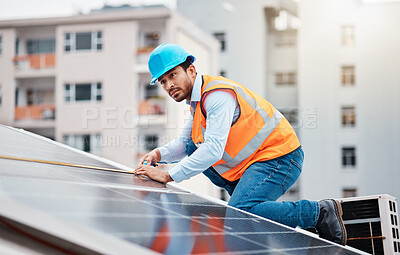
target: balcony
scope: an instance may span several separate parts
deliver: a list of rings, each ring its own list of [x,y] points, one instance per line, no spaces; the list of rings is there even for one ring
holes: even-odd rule
[[[151,53],[155,48],[154,46],[141,46],[143,47],[138,47],[136,53],[137,58],[135,70],[138,73],[145,73],[149,72],[147,65],[147,63]]]
[[[54,53],[47,53],[45,54],[39,54],[23,55],[15,56],[13,60],[17,76],[24,77],[28,77],[55,76],[55,70],[54,72],[56,58]]]
[[[160,98],[150,98],[152,99],[147,99],[139,102],[138,108],[139,120],[139,125],[143,126],[147,126],[165,124],[166,122],[166,103],[164,99]]]
[[[161,115],[165,114],[165,103],[164,99],[147,99],[139,102],[138,112],[140,116],[147,115]]]
[[[20,127],[27,128],[53,127],[54,127],[55,123],[55,104],[41,104],[39,105],[19,106],[15,107],[15,116],[14,116],[16,124]]]

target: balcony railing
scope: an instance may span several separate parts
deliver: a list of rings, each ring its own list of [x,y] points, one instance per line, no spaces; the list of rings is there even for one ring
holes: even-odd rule
[[[165,114],[165,100],[163,99],[147,99],[139,102],[138,111],[139,115],[161,115]]]
[[[14,62],[16,70],[34,70],[48,68],[54,68],[55,66],[55,54],[53,53],[48,53],[46,54],[36,54],[20,56],[15,56],[14,58]]]
[[[15,120],[54,120],[55,118],[55,105],[53,104],[43,104],[39,105],[19,106],[15,107]]]

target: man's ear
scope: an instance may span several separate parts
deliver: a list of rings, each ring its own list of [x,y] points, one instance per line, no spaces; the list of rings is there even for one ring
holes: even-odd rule
[[[190,77],[194,79],[195,79],[196,75],[197,74],[196,69],[194,65],[190,65],[187,69],[187,72]]]

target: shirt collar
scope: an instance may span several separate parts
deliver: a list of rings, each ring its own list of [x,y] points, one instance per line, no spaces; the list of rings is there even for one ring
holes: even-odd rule
[[[197,74],[195,80],[192,90],[191,97],[191,102],[187,101],[186,103],[189,104],[192,102],[196,102],[200,101],[201,97],[201,89],[203,82],[202,75]]]

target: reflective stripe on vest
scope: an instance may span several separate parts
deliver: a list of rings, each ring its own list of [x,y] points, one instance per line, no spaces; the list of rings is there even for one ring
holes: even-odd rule
[[[217,164],[213,166],[216,171],[221,175],[226,172],[239,165],[243,161],[249,157],[255,152],[259,149],[266,139],[274,130],[278,125],[283,117],[283,115],[275,108],[271,118],[268,113],[268,112],[259,105],[256,99],[252,97],[247,93],[241,87],[236,84],[223,80],[215,80],[210,82],[205,86],[202,94],[207,93],[213,86],[218,85],[225,85],[232,86],[234,89],[236,94],[242,98],[253,110],[257,112],[262,119],[264,124],[249,142],[233,157],[230,156],[226,150],[224,151],[221,164]],[[202,134],[204,139],[205,130],[204,127],[200,124]],[[230,89],[232,88],[226,87],[225,89]],[[225,88],[215,88],[218,89],[223,89]],[[241,117],[240,115],[238,121]]]

